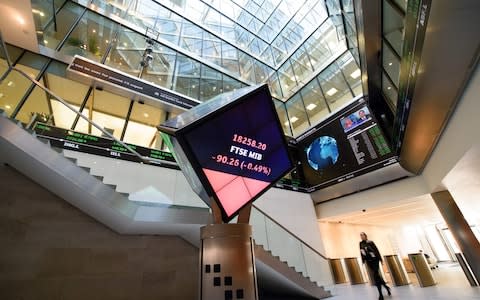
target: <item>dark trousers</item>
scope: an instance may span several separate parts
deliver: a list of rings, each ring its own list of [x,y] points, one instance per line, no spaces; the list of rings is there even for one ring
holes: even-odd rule
[[[378,260],[375,260],[371,261],[367,261],[367,265],[370,269],[372,272],[374,278],[373,278],[375,282],[375,285],[380,289],[382,285],[386,285],[386,283],[380,274],[379,269],[379,265],[380,261]]]

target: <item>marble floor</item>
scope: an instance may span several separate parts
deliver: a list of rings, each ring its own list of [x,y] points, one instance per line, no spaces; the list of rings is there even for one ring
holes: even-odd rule
[[[436,300],[461,300],[480,299],[480,288],[470,286],[460,267],[455,264],[445,264],[432,271],[437,285],[423,288],[419,286],[418,282],[414,274],[409,274],[411,284],[406,286],[392,287],[392,296],[385,296],[386,300],[390,299],[395,300],[427,299]],[[378,299],[378,293],[376,287],[366,284],[357,285],[343,284],[333,286],[331,289],[333,295],[332,300],[359,300]]]

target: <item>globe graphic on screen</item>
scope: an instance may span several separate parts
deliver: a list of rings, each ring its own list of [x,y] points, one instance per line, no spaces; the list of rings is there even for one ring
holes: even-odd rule
[[[305,150],[306,152],[309,165],[315,170],[323,169],[327,167],[332,166],[338,161],[339,153],[336,140],[332,137],[328,136],[321,136],[313,141]]]

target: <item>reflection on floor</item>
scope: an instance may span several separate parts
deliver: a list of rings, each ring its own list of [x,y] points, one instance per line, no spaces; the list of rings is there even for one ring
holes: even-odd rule
[[[406,286],[392,287],[392,297],[385,296],[385,299],[400,300],[422,299],[437,300],[459,300],[480,299],[480,287],[471,287],[458,264],[441,264],[438,269],[432,271],[437,284],[436,286],[421,288],[414,274],[409,274],[411,284]],[[329,299],[336,300],[357,300],[378,299],[378,293],[376,287],[366,284],[358,285],[342,284],[334,286],[332,292],[335,296]]]

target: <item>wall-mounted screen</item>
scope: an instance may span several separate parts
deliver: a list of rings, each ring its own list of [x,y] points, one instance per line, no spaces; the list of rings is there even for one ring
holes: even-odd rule
[[[298,148],[303,174],[307,183],[316,189],[322,188],[355,177],[396,162],[397,160],[380,127],[365,101],[361,99],[341,110],[318,127],[299,138]]]

